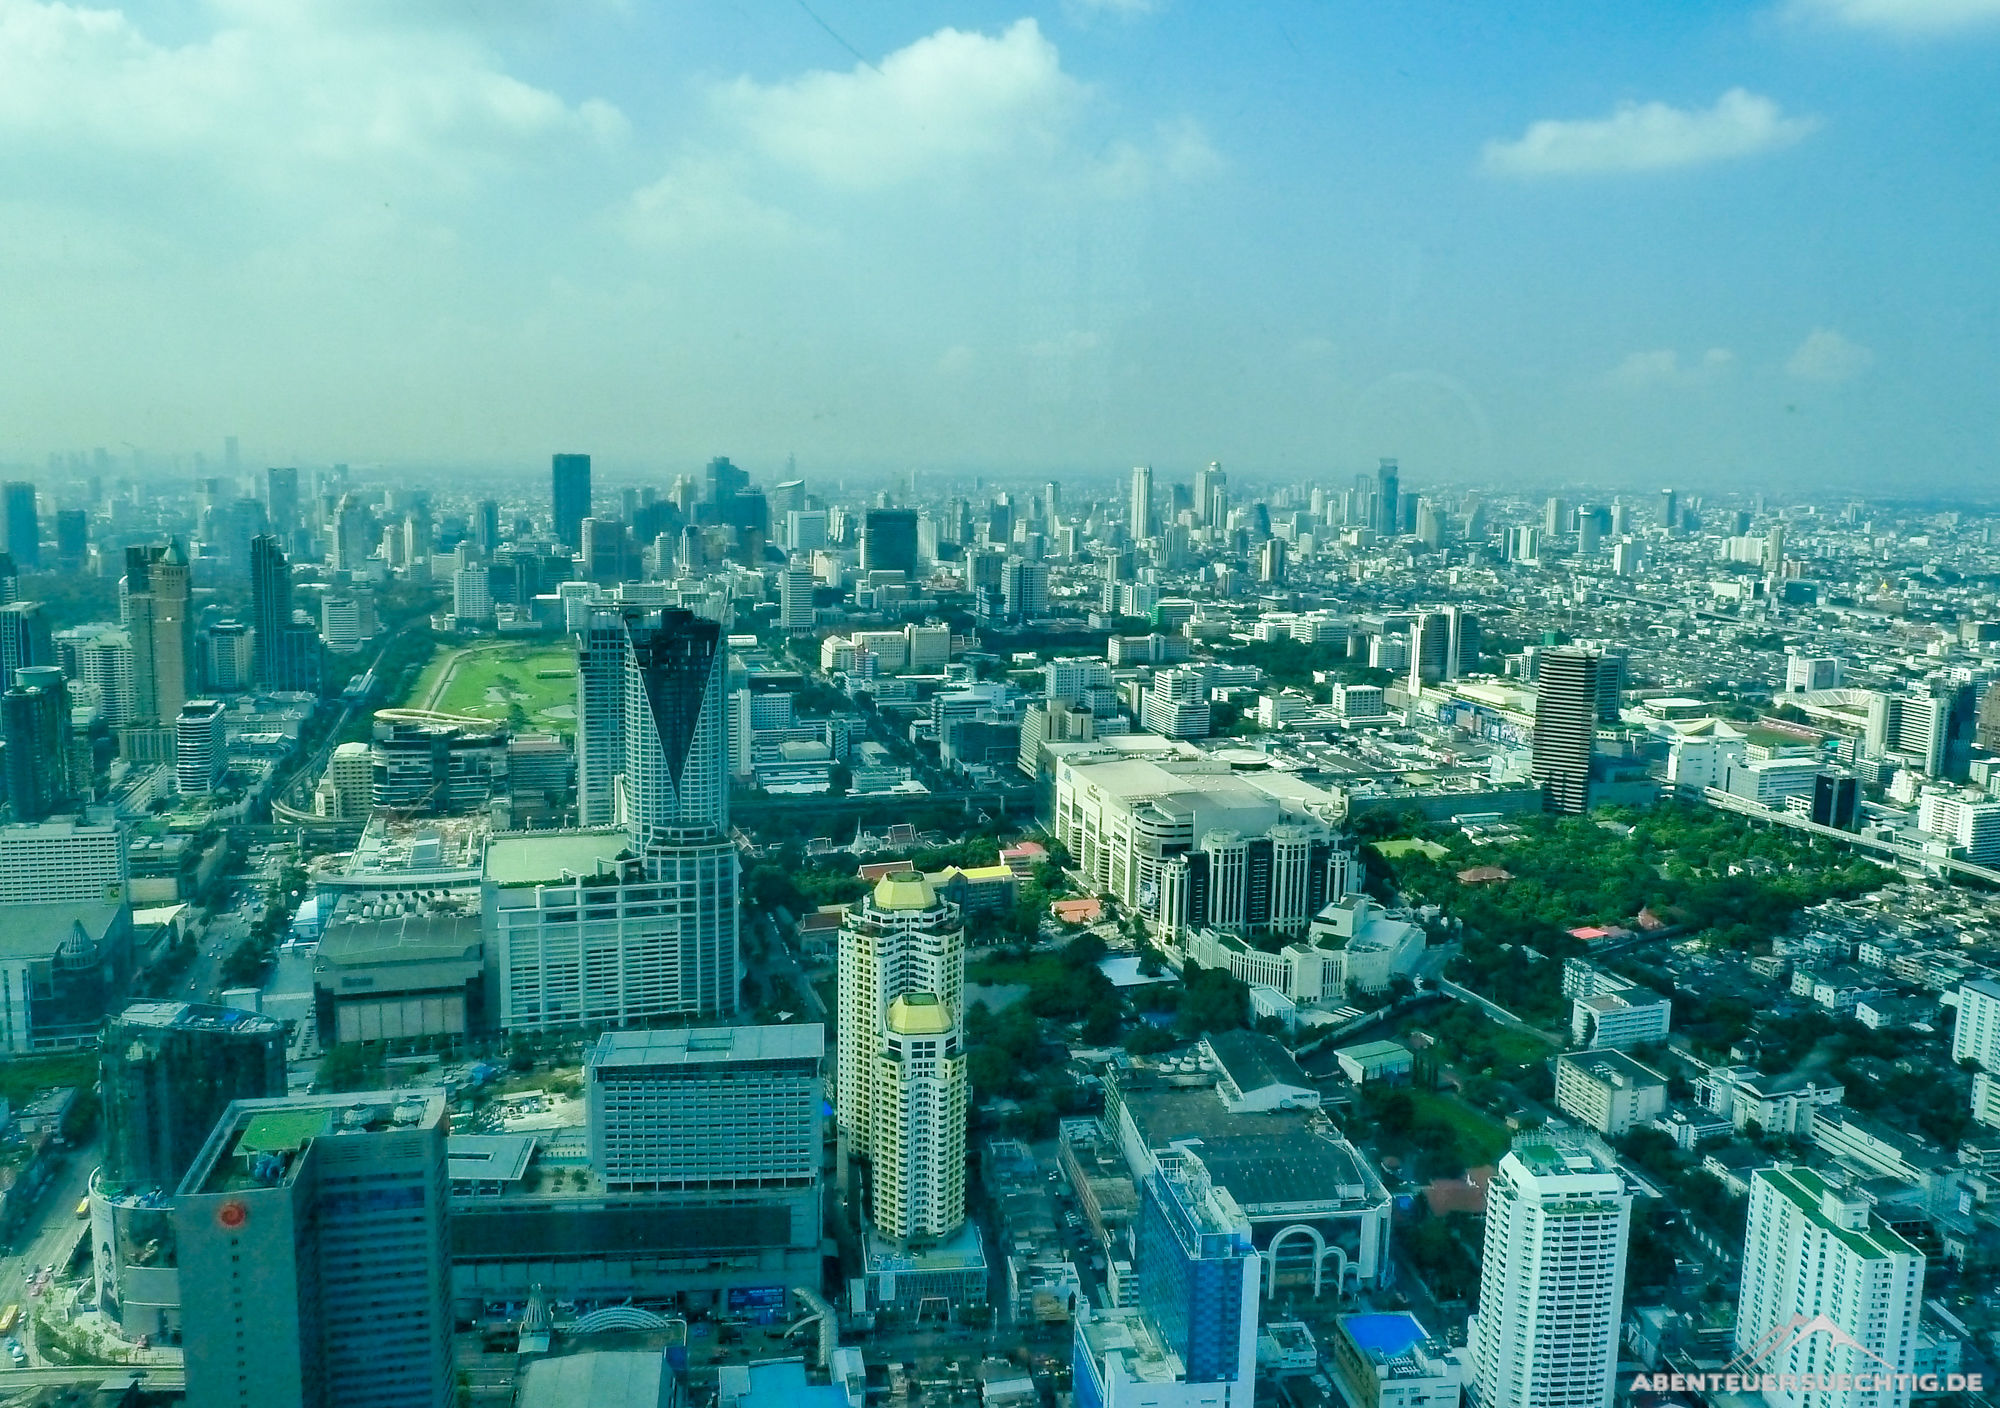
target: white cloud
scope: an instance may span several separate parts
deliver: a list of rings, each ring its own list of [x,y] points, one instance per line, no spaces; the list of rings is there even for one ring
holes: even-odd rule
[[[1532,177],[1642,171],[1696,166],[1790,146],[1817,129],[1817,118],[1785,116],[1775,101],[1736,87],[1706,110],[1681,109],[1659,102],[1621,104],[1610,116],[1596,119],[1543,120],[1532,123],[1519,139],[1488,141],[1483,152],[1485,170],[1507,176]]]
[[[1734,354],[1729,348],[1708,348],[1697,360],[1683,364],[1679,352],[1670,348],[1631,352],[1604,376],[1605,383],[1616,387],[1634,389],[1668,385],[1690,385],[1707,380],[1726,371],[1735,361]]]
[[[997,36],[945,28],[885,57],[879,68],[859,66],[848,72],[817,71],[788,82],[764,86],[746,78],[725,87],[719,98],[762,153],[831,185],[866,190],[953,173],[989,161],[1052,155],[1061,146],[1061,134],[1087,99],[1087,87],[1063,71],[1058,52],[1032,19],[1021,19]]]
[[[432,186],[458,184],[522,149],[542,142],[615,139],[626,129],[618,109],[597,100],[574,105],[503,71],[473,35],[450,28],[375,24],[359,9],[346,17],[329,7],[239,2],[222,8],[222,25],[206,37],[179,45],[156,41],[122,11],[25,0],[0,0],[0,134],[16,152],[40,145],[68,159],[104,152],[115,158],[207,162],[231,176],[289,188],[329,167],[364,172],[372,184],[405,172]]]
[[[730,165],[709,158],[692,156],[675,161],[660,179],[634,192],[615,222],[639,245],[677,245],[719,240],[775,244],[818,238],[787,211],[762,202],[742,190]]]
[[[1869,349],[1854,342],[1835,330],[1815,327],[1786,362],[1786,372],[1800,379],[1830,383],[1844,382],[1857,377],[1872,365],[1875,356]]]
[[[1795,19],[1826,20],[1856,28],[1877,30],[1918,37],[1938,35],[2000,22],[2000,0],[1793,0],[1787,10]]]

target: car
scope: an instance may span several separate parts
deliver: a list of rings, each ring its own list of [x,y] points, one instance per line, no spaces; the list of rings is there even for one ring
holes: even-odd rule
[[[28,1356],[23,1348],[17,1346],[10,1351],[11,1358],[17,1367],[25,1367],[28,1363]]]

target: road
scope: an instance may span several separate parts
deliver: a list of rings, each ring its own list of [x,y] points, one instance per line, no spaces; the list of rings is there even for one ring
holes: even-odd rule
[[[181,1391],[185,1388],[184,1372],[179,1368],[164,1366],[137,1366],[128,1370],[122,1366],[86,1365],[78,1366],[0,1370],[0,1394],[8,1394],[18,1390],[41,1386],[85,1385],[94,1387],[108,1380],[132,1373],[140,1374],[143,1387],[160,1392]]]
[[[75,1217],[76,1206],[86,1196],[90,1174],[98,1166],[100,1149],[96,1144],[68,1152],[65,1163],[39,1201],[22,1231],[9,1244],[12,1253],[0,1258],[0,1305],[20,1304],[25,1325],[39,1299],[28,1292],[29,1281],[39,1268],[48,1264],[60,1271],[87,1230],[87,1223]],[[20,1330],[15,1335],[29,1352],[32,1363],[39,1363],[32,1336]]]

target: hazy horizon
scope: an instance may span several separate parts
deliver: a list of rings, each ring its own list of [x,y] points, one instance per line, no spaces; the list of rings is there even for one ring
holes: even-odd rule
[[[1393,455],[1407,483],[1802,489],[1979,499],[2000,490],[2000,275],[1994,263],[2000,0],[1784,0],[1640,14],[1555,3],[1518,16],[1445,5],[1346,13],[1300,3],[1220,13],[1166,0],[1062,0],[1045,8],[964,3],[885,13],[838,0],[686,15],[610,1],[492,7],[325,0],[163,0],[111,10],[0,0],[0,140],[5,140],[0,457],[32,478],[55,451],[220,461],[222,436],[240,436],[243,463],[378,464],[431,474],[545,474],[550,451],[587,450],[606,481],[690,472],[722,452],[770,483],[790,453],[816,483],[899,475],[1112,478],[1139,461],[1176,480],[1212,458],[1252,480],[1349,475]]]

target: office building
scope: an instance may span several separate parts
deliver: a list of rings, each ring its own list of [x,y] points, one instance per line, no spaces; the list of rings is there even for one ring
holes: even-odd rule
[[[1193,497],[1193,509],[1197,522],[1203,525],[1219,529],[1226,524],[1228,505],[1227,474],[1218,462],[1212,462],[1196,472]]]
[[[208,629],[202,648],[204,690],[209,693],[236,693],[250,689],[253,685],[255,664],[254,631],[243,623],[223,620]],[[124,642],[124,660],[127,671],[126,686],[129,697],[130,644],[127,636]],[[114,722],[125,722],[130,718],[129,701],[125,715]],[[106,722],[114,721],[107,714]]]
[[[67,817],[48,821],[0,824],[0,907],[33,904],[123,904],[126,899],[130,873],[125,828],[115,821],[93,822]]]
[[[250,568],[254,664],[252,677],[259,687],[273,690],[298,688],[295,682],[281,678],[280,658],[284,633],[293,620],[293,594],[289,562],[277,537],[266,535],[255,538],[250,545]]]
[[[195,699],[184,704],[175,722],[175,774],[177,787],[182,795],[202,795],[214,791],[228,769],[225,707],[219,700]]]
[[[939,1241],[953,1234],[963,1222],[967,1089],[962,1036],[964,932],[959,906],[941,898],[927,879],[913,871],[887,875],[845,915],[839,936],[836,1116],[847,1154],[871,1165],[870,1221],[881,1233],[897,1241]]]
[[[919,574],[918,539],[918,515],[916,510],[881,507],[867,510],[863,520],[860,560],[862,572],[894,571],[903,573],[906,580],[914,580]]]
[[[1463,675],[1477,670],[1480,644],[1478,618],[1455,606],[1448,607],[1420,612],[1410,625],[1409,684],[1412,691],[1427,685],[1456,680]]]
[[[1843,661],[1838,657],[1791,654],[1787,657],[1785,691],[1789,694],[1805,693],[1840,688],[1843,676]]]
[[[1136,542],[1157,536],[1159,528],[1155,499],[1152,468],[1148,465],[1139,465],[1132,468],[1127,512],[1129,536]]]
[[[1614,1395],[1632,1195],[1612,1162],[1586,1145],[1554,1143],[1529,1135],[1503,1158],[1488,1187],[1478,1311],[1468,1328],[1471,1398],[1481,1408],[1609,1408]]]
[[[216,1408],[447,1408],[452,1395],[452,1316],[447,1229],[446,1098],[441,1090],[408,1089],[232,1102],[179,1187],[172,1216],[183,1296],[184,1359],[189,1402]]]
[[[554,454],[552,458],[552,487],[553,533],[559,544],[579,552],[582,546],[582,523],[592,512],[591,462],[589,454]]]
[[[1128,1310],[1079,1309],[1074,1331],[1074,1385],[1078,1408],[1251,1408],[1254,1398],[1261,1261],[1241,1209],[1226,1189],[1217,1184],[1194,1148],[1184,1148],[1161,1160],[1142,1182],[1134,1270],[1138,1290]]]
[[[740,981],[736,853],[725,839],[651,846],[635,856],[631,834],[622,827],[495,835],[486,844],[482,874],[482,922],[494,1020],[505,1030],[586,1025],[623,1025],[664,1018],[725,1019],[736,1011]]]
[[[0,485],[0,544],[19,570],[36,570],[40,565],[40,534],[35,485],[25,482],[10,482]]]
[[[809,567],[798,565],[789,565],[778,572],[779,609],[777,623],[781,630],[802,632],[810,630],[816,621],[814,595],[817,583]]]
[[[1756,1170],[1751,1179],[1731,1371],[1759,1375],[1763,1400],[1772,1408],[1904,1408],[1911,1399],[1911,1385],[1892,1376],[1914,1373],[1926,1258],[1877,1213],[1869,1196],[1813,1169],[1780,1166]],[[1799,1376],[1814,1375],[1823,1387],[1800,1389]]]
[[[52,664],[55,659],[52,639],[39,602],[12,601],[0,605],[0,689],[11,688],[16,682],[15,673],[21,669]]]
[[[1261,772],[1236,772],[1161,740],[1137,736],[1130,743],[1152,745],[1142,752],[1118,738],[1091,749],[1071,745],[1055,761],[1053,828],[1091,887],[1176,933],[1204,924],[1221,928],[1216,916],[1226,910],[1233,923],[1238,912],[1247,931],[1302,928],[1330,900],[1347,893],[1348,854],[1331,843],[1340,800],[1309,783]],[[1207,898],[1212,876],[1196,883],[1197,857],[1212,835],[1223,858],[1205,864],[1242,867],[1242,883],[1227,877],[1218,903]],[[1286,882],[1275,883],[1282,845]],[[1303,864],[1291,869],[1299,844],[1306,848]]]
[[[190,696],[195,659],[194,624],[188,563],[177,539],[162,546],[127,548],[126,573],[121,585],[122,623],[131,635],[134,653],[133,688],[137,721],[172,725]]]
[[[399,709],[376,710],[369,749],[370,779],[369,805],[412,815],[453,815],[481,809],[496,796],[506,796],[509,786],[508,735],[503,727],[475,718]]]
[[[1018,623],[1047,615],[1049,610],[1049,569],[1046,563],[1017,557],[1006,559],[1001,572],[1001,598],[1005,615],[1010,622]]]
[[[780,1026],[684,1027],[664,1030],[605,1032],[587,1056],[584,1073],[590,1160],[609,1190],[624,1192],[727,1192],[740,1189],[817,1190],[822,1151],[821,1113],[824,1028],[817,1023]]]
[[[87,556],[89,545],[88,515],[81,509],[61,509],[55,515],[55,539],[58,558],[71,567],[79,566]]]
[[[1572,647],[1545,651],[1539,656],[1531,772],[1534,782],[1543,789],[1546,810],[1577,815],[1587,810],[1598,707],[1600,655]]]
[[[169,1205],[161,1195],[176,1189],[231,1101],[285,1095],[287,1023],[255,1012],[169,1001],[134,1002],[106,1025],[101,1044],[100,1071],[105,1142],[103,1163],[91,1182],[90,1201],[97,1307],[135,1337],[144,1334],[166,1341],[178,1335],[180,1303],[177,1266],[159,1248],[170,1244]]]
[[[67,685],[61,670],[51,666],[32,666],[15,672],[16,685],[0,694],[0,742],[4,742],[4,797],[16,821],[36,822],[73,802],[79,791]]]
[[[299,525],[299,470],[295,467],[268,467],[266,471],[266,485],[265,502],[268,522],[272,532],[281,542],[288,542]]]
[[[636,846],[722,841],[728,825],[726,657],[720,625],[683,609],[593,614],[579,641],[578,747],[582,817],[592,825],[613,820],[629,829]]]

